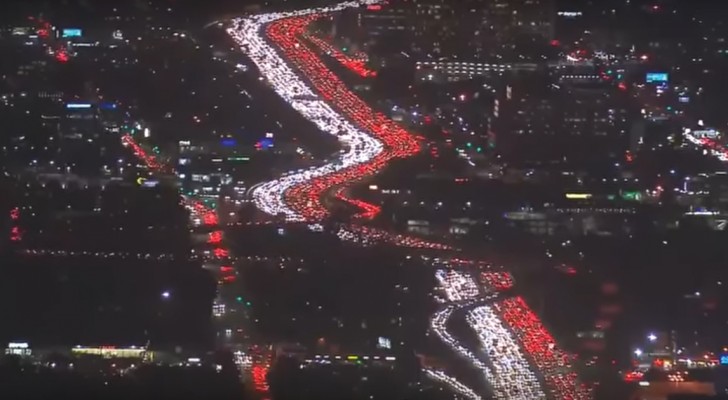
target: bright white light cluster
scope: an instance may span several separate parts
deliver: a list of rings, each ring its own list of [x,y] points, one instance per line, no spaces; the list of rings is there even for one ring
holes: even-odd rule
[[[489,306],[480,306],[469,312],[467,316],[468,323],[476,333],[484,350],[493,368],[493,379],[489,380],[497,398],[505,398],[515,400],[530,400],[545,399],[546,395],[535,374],[531,369],[519,346],[509,330],[504,326],[495,312]]]
[[[476,368],[484,372],[488,381],[492,380],[492,372],[488,366],[484,363],[472,352],[460,344],[458,340],[453,337],[446,328],[446,324],[452,314],[458,306],[450,305],[435,313],[430,320],[430,326],[433,332],[449,347],[457,354],[467,360]]]
[[[468,274],[453,270],[443,270],[441,269],[436,271],[435,276],[448,301],[457,302],[474,298],[479,295],[479,291],[478,286],[474,279]]]
[[[303,217],[290,208],[284,201],[284,193],[292,187],[315,178],[330,174],[371,160],[383,150],[382,142],[355,127],[316,95],[297,73],[280,57],[274,48],[267,43],[262,32],[264,25],[279,19],[316,13],[325,13],[366,4],[372,4],[376,1],[343,2],[335,6],[300,10],[292,12],[264,14],[243,19],[236,19],[228,30],[230,35],[257,66],[261,74],[278,95],[321,130],[338,137],[344,148],[338,159],[323,166],[309,169],[293,171],[276,180],[257,186],[253,192],[253,201],[259,209],[271,215],[283,214],[290,221],[301,221]]]
[[[343,241],[347,241],[356,243],[366,247],[378,244],[389,244],[401,247],[441,250],[452,250],[452,248],[446,245],[428,241],[413,237],[391,233],[381,229],[373,228],[361,225],[352,225],[340,226],[336,234],[339,239]]]
[[[497,389],[504,385],[498,383],[504,378],[496,375],[493,369],[485,363],[475,354],[465,347],[454,337],[449,332],[446,327],[447,322],[455,311],[472,306],[479,300],[475,300],[457,305],[450,305],[435,313],[430,320],[430,326],[432,330],[438,337],[443,342],[454,352],[459,356],[466,360],[474,367],[482,372],[486,381],[491,387],[493,394],[493,398],[497,400],[511,400],[506,391]],[[487,298],[481,299],[485,301],[494,297],[492,295]]]
[[[686,139],[692,143],[706,150],[713,156],[717,158],[723,162],[728,162],[728,151],[721,144],[714,140],[706,137],[699,137],[694,134],[690,129],[684,129],[683,134]]]
[[[431,379],[441,383],[449,387],[452,391],[461,395],[468,399],[473,400],[479,400],[482,398],[468,387],[464,385],[454,378],[448,375],[443,372],[438,370],[434,370],[425,368],[423,370],[426,375]]]

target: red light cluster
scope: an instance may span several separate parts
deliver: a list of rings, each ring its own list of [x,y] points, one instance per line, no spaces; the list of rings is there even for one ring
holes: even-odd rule
[[[215,226],[219,224],[219,221],[216,212],[211,208],[207,206],[203,203],[199,201],[193,200],[188,200],[187,203],[188,207],[190,207],[194,213],[201,217],[203,224],[207,226]],[[220,231],[220,241],[222,238],[222,234]],[[210,239],[214,240],[212,233]]]
[[[326,41],[311,34],[306,33],[302,36],[322,51],[332,57],[348,69],[362,77],[372,77],[376,76],[376,71],[369,69],[366,65],[368,58],[365,53],[359,52],[351,56],[350,56],[342,52]],[[321,17],[319,16],[301,18],[308,20],[308,24]]]
[[[68,53],[64,50],[58,50],[57,52],[56,50],[55,56],[56,60],[62,63],[64,63],[68,62],[70,58],[69,57]]]
[[[348,240],[358,242],[364,245],[371,245],[380,243],[384,243],[404,247],[438,250],[452,250],[452,247],[441,243],[431,242],[417,238],[408,236],[391,233],[387,231],[375,228],[357,225],[349,225],[339,231],[338,236],[343,240]]]
[[[480,280],[483,285],[487,288],[492,291],[503,291],[512,288],[514,284],[513,279],[510,273],[504,271],[502,272],[482,272],[480,275]]]
[[[534,365],[544,377],[547,385],[555,398],[569,400],[592,399],[592,390],[577,381],[577,373],[572,370],[570,355],[557,347],[556,342],[540,320],[526,304],[521,297],[507,299],[493,305],[501,318],[512,330],[521,343],[521,346]]]
[[[16,221],[19,219],[20,215],[20,211],[18,207],[14,207],[10,212],[10,216],[11,220]]]
[[[214,256],[217,258],[225,258],[229,256],[229,251],[223,248],[215,248],[213,251]]]
[[[345,202],[354,206],[362,210],[362,212],[356,215],[355,218],[360,219],[370,220],[376,217],[381,211],[381,207],[360,200],[347,197],[344,193],[344,188],[340,188],[336,193],[335,197],[339,200]]]
[[[11,227],[10,236],[10,240],[14,242],[18,242],[22,240],[22,233],[19,226],[15,225]],[[16,207],[10,210],[10,216],[11,220],[17,223],[20,217],[20,211],[18,207]]]
[[[127,134],[121,137],[122,143],[132,148],[134,155],[138,158],[151,170],[155,172],[163,172],[167,171],[167,167],[162,165],[155,159],[156,158],[152,155],[147,154],[145,150],[136,142],[132,136]]]
[[[211,244],[220,244],[222,241],[222,231],[214,231],[209,234],[208,243]]]
[[[263,366],[257,365],[252,368],[252,372],[254,389],[258,392],[262,393],[266,393],[269,391],[269,387],[267,381],[268,368]]]
[[[15,226],[11,228],[10,240],[16,242],[18,242],[22,240],[22,234],[19,227]]]

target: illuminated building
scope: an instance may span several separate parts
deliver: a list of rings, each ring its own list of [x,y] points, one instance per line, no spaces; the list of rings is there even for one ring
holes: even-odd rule
[[[536,161],[556,160],[567,161],[577,161],[594,156],[588,149],[599,145],[605,155],[622,155],[629,147],[630,133],[636,110],[632,110],[630,101],[625,94],[610,88],[601,88],[551,85],[550,89],[537,93],[524,87],[514,86],[510,96],[501,94],[497,99],[497,113],[494,104],[492,128],[498,139],[498,151],[507,156],[511,155]]]
[[[551,0],[494,0],[487,3],[487,20],[493,28],[494,32],[505,37],[510,35],[523,34],[533,34],[542,36],[548,39],[553,38],[553,18],[555,14]]]
[[[145,359],[153,359],[153,352],[149,351],[144,347],[138,347],[134,346],[123,348],[124,347],[108,346],[93,347],[75,346],[71,350],[72,355],[80,356],[85,355],[91,355],[100,356],[104,358],[122,358]]]
[[[361,7],[357,16],[357,25],[361,32],[372,38],[382,37],[382,40],[389,40],[388,36],[396,35],[411,44],[411,48],[405,51],[410,52],[437,55],[450,53],[449,44],[455,36],[454,12],[452,3],[444,0],[401,0],[388,5]]]
[[[453,27],[458,26],[452,24],[455,15],[450,2],[442,0],[434,0],[430,1],[419,1],[415,3],[413,31],[414,40],[418,50],[424,53],[430,53],[435,56],[448,55],[450,51],[449,41],[455,38],[456,33]]]
[[[104,164],[104,159],[112,149],[120,149],[118,136],[109,133],[105,130],[98,108],[95,104],[83,102],[70,102],[65,104],[56,125],[59,139],[58,143],[59,149],[56,165],[63,169],[65,173],[75,173],[81,176],[95,176],[102,173],[101,169]]]
[[[408,18],[408,14],[406,9],[399,7],[394,7],[378,5],[363,7],[357,16],[357,26],[367,34],[376,37],[384,35],[393,32],[403,32],[407,30]]]
[[[66,104],[61,123],[59,133],[62,139],[83,140],[98,138],[100,133],[100,129],[96,107],[92,103],[72,102]]]
[[[415,65],[416,70],[415,75],[415,79],[423,81],[434,81],[439,82],[444,80],[449,81],[457,81],[481,76],[502,75],[507,72],[531,72],[537,70],[538,66],[533,63],[491,63],[475,61],[465,61],[445,59],[438,60],[417,61]]]
[[[552,11],[551,0],[500,0],[496,1],[474,0],[464,0],[456,2],[441,0],[399,0],[389,4],[360,7],[356,17],[356,25],[360,33],[372,40],[388,41],[393,36],[400,38],[402,43],[409,43],[409,48],[400,49],[417,59],[447,57],[457,57],[475,61],[486,60],[493,61],[505,56],[508,61],[524,60],[517,55],[531,55],[534,48],[532,38],[536,36],[550,39],[553,35],[552,30]],[[511,45],[521,40],[526,46],[514,51]],[[341,21],[341,33],[349,28]]]

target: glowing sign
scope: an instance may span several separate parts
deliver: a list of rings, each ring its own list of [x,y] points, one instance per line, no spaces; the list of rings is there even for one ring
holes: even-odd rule
[[[237,141],[235,139],[231,138],[226,138],[221,141],[222,146],[227,147],[232,147],[236,145],[237,143]]]
[[[132,346],[131,348],[115,348],[114,346],[86,347],[76,346],[71,349],[72,355],[96,355],[101,356],[104,358],[142,358],[146,354],[152,358],[154,354],[151,352],[147,352],[145,348]]]
[[[82,36],[82,32],[81,29],[72,28],[70,29],[63,29],[61,34],[62,38],[65,38],[78,37]]]
[[[724,354],[720,356],[719,361],[720,365],[728,365],[728,354]]]
[[[92,105],[89,103],[70,103],[66,104],[66,106],[67,109],[88,109],[92,108]]]
[[[558,15],[567,18],[573,18],[582,16],[584,14],[580,11],[560,11],[556,14]]]
[[[646,82],[649,83],[666,83],[668,80],[668,74],[666,73],[647,73],[646,76]]]
[[[714,139],[720,135],[720,133],[714,129],[706,129],[702,130],[696,130],[692,132],[693,137],[703,138],[707,138]]]
[[[566,193],[565,196],[568,199],[590,199],[592,196],[592,194],[584,193]]]

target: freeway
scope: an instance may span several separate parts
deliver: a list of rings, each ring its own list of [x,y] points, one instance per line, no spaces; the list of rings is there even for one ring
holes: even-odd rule
[[[302,37],[312,20],[309,16],[324,12],[330,12],[359,4],[351,2],[332,7],[291,12],[266,14],[234,21],[228,32],[257,66],[264,78],[278,95],[324,132],[337,136],[344,149],[336,160],[319,167],[291,172],[278,179],[258,186],[253,193],[253,199],[258,208],[272,215],[284,214],[288,221],[310,221],[321,220],[329,214],[321,200],[321,196],[333,187],[361,179],[382,170],[393,158],[412,156],[420,150],[417,139],[380,113],[376,112],[350,91],[342,81],[332,73],[306,44]]]
[[[376,206],[361,204],[345,197],[341,188],[379,172],[394,159],[412,156],[420,150],[418,138],[371,108],[349,90],[343,82],[325,66],[311,46],[332,55],[334,48],[308,33],[309,23],[328,13],[375,2],[368,0],[288,12],[262,14],[233,20],[227,32],[254,63],[269,86],[294,109],[324,132],[337,137],[343,149],[338,156],[320,166],[289,172],[277,179],[257,185],[252,191],[253,201],[260,210],[272,215],[284,215],[287,221],[319,222],[329,214],[322,197],[331,194],[362,209],[365,218],[377,212]],[[591,399],[591,390],[580,385],[570,363],[570,356],[560,349],[536,316],[520,297],[507,297],[513,282],[512,277],[504,271],[485,271],[479,283],[468,274],[454,270],[473,263],[456,260],[435,274],[445,296],[444,307],[432,317],[431,328],[441,340],[483,374],[483,378],[492,395],[498,399]],[[383,241],[404,246],[449,251],[450,247],[406,237],[362,225],[341,226],[338,237],[365,245]],[[470,350],[447,331],[445,325],[456,310],[466,312],[466,321],[478,338],[478,350]],[[471,399],[482,398],[475,391],[442,370],[425,369],[426,375]],[[347,66],[351,60],[336,52],[333,57]]]

